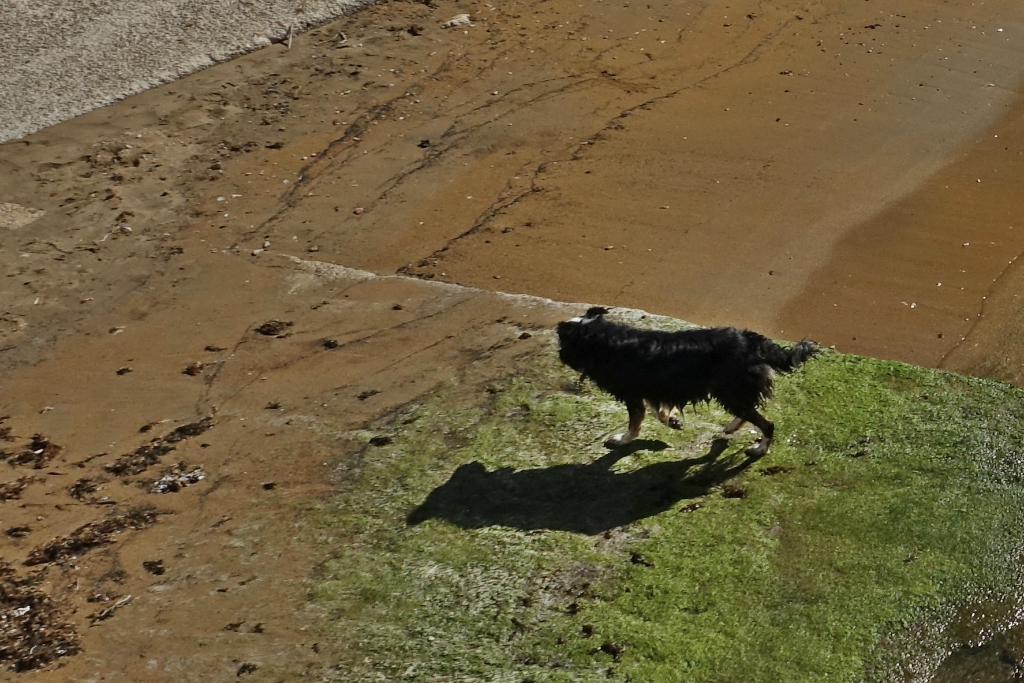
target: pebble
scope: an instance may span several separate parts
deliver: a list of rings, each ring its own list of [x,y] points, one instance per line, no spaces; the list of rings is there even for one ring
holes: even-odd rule
[[[472,26],[470,15],[466,13],[455,15],[455,16],[441,24],[441,28],[452,28],[464,26]]]

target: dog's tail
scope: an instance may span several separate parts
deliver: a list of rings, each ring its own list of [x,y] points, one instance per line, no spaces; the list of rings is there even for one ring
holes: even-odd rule
[[[792,372],[807,360],[819,353],[819,348],[816,342],[804,339],[789,349],[781,347],[766,339],[763,348],[767,364],[775,370],[784,373]]]

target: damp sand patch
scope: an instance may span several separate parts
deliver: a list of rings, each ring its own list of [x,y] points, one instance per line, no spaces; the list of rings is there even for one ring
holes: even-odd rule
[[[20,228],[36,220],[44,215],[44,211],[23,206],[17,204],[0,202],[0,229],[7,229],[12,230]]]
[[[559,366],[552,353],[525,361],[517,376],[475,385],[453,382],[416,405],[351,436],[353,446],[337,470],[339,493],[310,516],[319,542],[332,555],[316,575],[309,599],[329,616],[323,635],[336,645],[340,680],[646,681],[854,681],[927,680],[951,656],[978,647],[1021,620],[1021,539],[1024,535],[1024,390],[897,363],[826,353],[779,382],[767,415],[776,422],[778,439],[767,457],[754,462],[742,453],[755,439],[749,432],[722,446],[711,437],[728,416],[712,406],[686,412],[683,430],[673,431],[647,420],[641,441],[613,452],[600,444],[623,425],[625,410]]]

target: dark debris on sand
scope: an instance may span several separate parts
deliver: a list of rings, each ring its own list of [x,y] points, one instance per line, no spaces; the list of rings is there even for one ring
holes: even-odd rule
[[[0,460],[6,460],[10,465],[19,466],[30,464],[36,469],[43,469],[64,449],[60,446],[55,444],[40,434],[35,434],[28,445],[16,453],[9,453],[4,450],[0,450]]]
[[[80,650],[80,639],[73,625],[67,621],[52,599],[33,585],[33,578],[19,579],[9,565],[0,560],[0,667],[13,672],[23,672],[43,667],[60,657],[72,655]]]
[[[190,485],[194,484],[204,479],[206,475],[201,468],[196,467],[189,470],[185,463],[179,462],[164,470],[160,478],[151,482],[146,482],[146,488],[152,493],[175,493]]]
[[[282,336],[286,329],[294,324],[290,321],[283,321],[275,319],[266,322],[255,328],[255,331],[260,334],[266,336]]]
[[[201,434],[211,428],[214,423],[212,418],[207,417],[197,422],[180,426],[165,436],[156,438],[141,446],[131,453],[120,457],[114,462],[105,466],[105,470],[117,476],[133,475],[140,474],[153,465],[159,462],[160,457],[175,449],[175,444],[188,438]]]
[[[70,557],[77,556],[93,548],[111,543],[115,534],[126,529],[143,529],[155,523],[159,514],[154,508],[147,506],[138,506],[125,511],[114,511],[103,520],[83,525],[66,537],[59,537],[32,550],[24,562],[25,566],[31,566],[59,561]]]
[[[33,481],[33,477],[23,477],[9,482],[0,483],[0,502],[6,501],[20,498],[22,491]]]
[[[68,488],[69,495],[77,500],[84,502],[93,502],[93,498],[91,494],[95,493],[98,489],[100,480],[88,478],[81,478]]]

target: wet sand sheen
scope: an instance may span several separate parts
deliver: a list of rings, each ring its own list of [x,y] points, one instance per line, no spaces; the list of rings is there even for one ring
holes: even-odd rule
[[[929,7],[913,2],[897,15],[860,5],[829,6],[830,11],[750,12],[740,24],[721,23],[719,14],[651,13],[658,41],[643,38],[644,21],[636,21],[643,52],[581,53],[570,80],[601,68],[605,78],[588,80],[571,96],[562,92],[518,108],[489,133],[503,142],[453,168],[431,167],[437,178],[421,173],[415,198],[406,183],[404,202],[392,195],[388,213],[358,221],[394,238],[346,255],[352,265],[492,289],[652,310],[707,325],[737,325],[785,339],[811,337],[848,351],[938,366],[976,321],[994,281],[1024,246],[1024,234],[1012,233],[1022,138],[1014,123],[1024,109],[1012,96],[1020,77],[1015,45],[1017,8],[954,22],[928,15]],[[560,115],[565,125],[542,136],[536,126]],[[600,36],[610,18],[602,11],[589,18]],[[342,186],[358,182],[354,167],[337,175]],[[497,196],[491,215],[474,205]],[[669,49],[662,37],[675,31],[682,37]],[[511,131],[529,132],[511,142]],[[510,51],[510,65],[524,57]],[[314,223],[315,210],[300,216]]]
[[[958,159],[936,173],[912,193],[848,233],[825,264],[810,277],[802,292],[791,300],[778,318],[779,329],[796,329],[845,351],[951,369],[1021,383],[1024,350],[1002,343],[1006,330],[1022,324],[1016,298],[1007,284],[1022,278],[1017,257],[1024,251],[1024,210],[1019,203],[1024,182],[1024,101],[1017,100],[999,123],[963,150]]]

